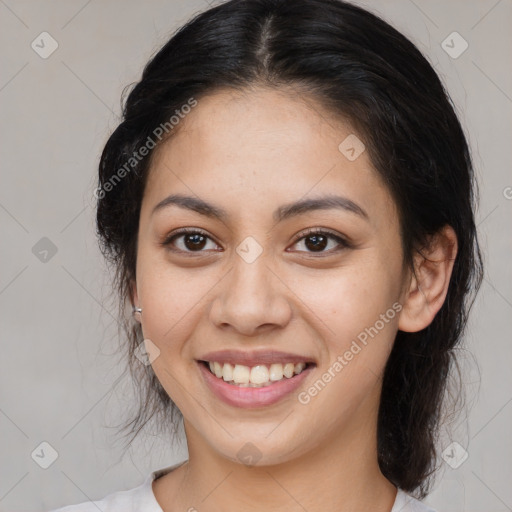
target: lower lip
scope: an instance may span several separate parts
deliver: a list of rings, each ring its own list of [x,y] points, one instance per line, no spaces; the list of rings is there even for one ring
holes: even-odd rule
[[[206,367],[204,363],[198,362],[202,374],[209,388],[215,395],[226,403],[233,406],[241,408],[255,408],[267,406],[276,403],[288,395],[294,392],[301,384],[310,372],[313,367],[306,368],[301,373],[290,378],[285,377],[281,380],[277,381],[270,385],[259,388],[249,387],[241,387],[237,385],[228,384],[222,378],[218,378],[213,374]]]

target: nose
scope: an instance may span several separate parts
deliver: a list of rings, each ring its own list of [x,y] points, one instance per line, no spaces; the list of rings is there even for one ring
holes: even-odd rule
[[[218,293],[213,302],[210,311],[210,319],[218,328],[235,331],[240,334],[247,336],[254,336],[278,328],[283,328],[288,324],[292,316],[292,310],[290,298],[291,292],[274,270],[270,268],[265,258],[261,256],[250,264],[237,256],[233,267],[226,277],[222,282],[222,287],[218,289]]]

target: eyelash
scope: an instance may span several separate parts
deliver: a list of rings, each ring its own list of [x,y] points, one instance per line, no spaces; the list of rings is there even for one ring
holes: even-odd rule
[[[336,241],[340,247],[326,251],[321,251],[317,253],[310,251],[297,251],[300,252],[305,252],[314,256],[331,255],[345,249],[351,248],[352,246],[347,240],[332,231],[321,228],[308,228],[297,235],[294,239],[292,245],[296,245],[301,240],[315,235],[322,236],[326,236]],[[163,246],[169,248],[169,247],[173,241],[181,236],[197,234],[202,235],[211,240],[213,240],[208,233],[199,228],[182,228],[168,235],[161,244]],[[191,254],[200,254],[207,251],[184,251],[180,249],[171,248],[170,251]]]

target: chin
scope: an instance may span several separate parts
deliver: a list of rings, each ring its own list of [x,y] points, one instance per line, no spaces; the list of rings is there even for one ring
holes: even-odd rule
[[[256,467],[273,466],[290,462],[305,453],[308,449],[303,443],[299,446],[294,443],[287,444],[283,442],[282,436],[271,441],[264,434],[261,437],[255,436],[240,438],[236,442],[231,438],[224,443],[211,443],[217,453],[232,462],[249,467]],[[296,440],[299,436],[293,436]]]

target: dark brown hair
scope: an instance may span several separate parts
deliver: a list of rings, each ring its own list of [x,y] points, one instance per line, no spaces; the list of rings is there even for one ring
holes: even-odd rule
[[[451,101],[435,71],[413,43],[380,18],[359,7],[339,0],[231,0],[201,13],[181,28],[146,65],[141,80],[133,87],[124,104],[123,119],[106,144],[100,160],[97,212],[97,228],[103,252],[116,271],[115,283],[123,306],[130,302],[130,282],[135,278],[137,235],[141,202],[153,148],[148,157],[126,164],[155,134],[155,128],[164,124],[188,102],[223,88],[247,90],[256,85],[278,88],[295,87],[333,113],[351,121],[366,146],[373,164],[387,185],[399,211],[405,265],[412,266],[413,256],[444,225],[452,226],[458,238],[458,251],[445,303],[429,327],[413,334],[399,331],[385,369],[378,420],[378,459],[382,473],[395,485],[422,498],[426,495],[436,460],[435,443],[441,416],[441,407],[454,361],[454,348],[460,343],[472,302],[481,281],[482,267],[474,219],[476,186],[467,142]],[[175,425],[180,414],[149,366],[141,365],[134,355],[142,336],[140,325],[126,318],[128,364],[140,394],[139,407],[135,415],[123,428],[135,435],[157,414],[159,426]],[[114,179],[123,165],[125,170],[121,179]]]

